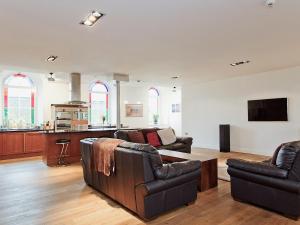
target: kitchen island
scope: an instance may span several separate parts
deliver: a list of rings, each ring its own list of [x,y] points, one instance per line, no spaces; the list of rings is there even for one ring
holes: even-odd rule
[[[68,156],[65,158],[67,163],[73,163],[80,162],[81,157],[80,150],[80,140],[86,138],[112,137],[117,128],[105,128],[103,129],[91,129],[84,131],[61,131],[57,132],[53,131],[46,131],[38,132],[43,134],[43,138],[45,142],[44,150],[42,153],[42,158],[45,164],[49,166],[55,166],[57,165],[62,146],[56,144],[56,141],[60,139],[66,139],[71,141],[68,147],[67,152]]]

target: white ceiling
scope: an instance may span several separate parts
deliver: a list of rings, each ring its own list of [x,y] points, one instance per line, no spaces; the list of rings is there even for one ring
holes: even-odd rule
[[[264,7],[264,0],[118,0],[87,0],[83,1],[65,0],[53,1],[45,0],[9,0],[0,2],[0,65],[9,65],[9,68],[26,68],[42,72],[70,72],[95,73],[118,72],[130,74],[132,79],[140,79],[148,81],[170,82],[170,76],[181,75],[182,80],[193,80],[206,81],[272,70],[300,65],[300,0],[278,0],[274,8]],[[85,27],[78,24],[90,11],[96,9],[106,14],[94,27]],[[245,59],[252,60],[250,64],[234,67],[229,66],[230,63]],[[59,55],[58,59],[53,65],[44,60],[50,55]]]

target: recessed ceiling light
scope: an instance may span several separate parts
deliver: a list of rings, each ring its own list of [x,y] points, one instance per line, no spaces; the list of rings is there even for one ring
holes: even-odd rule
[[[93,11],[85,18],[87,19],[82,20],[80,23],[81,25],[92,26],[102,17],[104,16],[104,14],[97,11]]]
[[[97,19],[98,18],[92,15],[89,16],[87,21],[91,21],[89,22],[94,23]]]
[[[48,77],[48,81],[53,82],[55,81],[54,73],[52,72],[50,72]]]
[[[92,26],[93,22],[89,21],[91,20],[87,20],[83,22],[85,24],[83,25]]]
[[[49,62],[53,62],[59,57],[57,56],[49,56],[46,60]]]
[[[98,17],[104,16],[102,15],[104,14],[97,12],[99,11],[93,11],[92,14],[93,16]]]
[[[273,7],[275,3],[275,0],[266,0],[265,5],[269,7]]]
[[[250,60],[243,60],[245,61],[241,61],[229,64],[232,66],[236,66],[244,64],[246,64],[250,63]]]

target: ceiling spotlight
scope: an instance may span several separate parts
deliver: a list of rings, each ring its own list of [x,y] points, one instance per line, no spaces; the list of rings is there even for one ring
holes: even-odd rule
[[[85,18],[87,19],[82,20],[80,23],[81,25],[92,26],[102,17],[104,16],[104,14],[97,11],[93,11]]]
[[[94,23],[97,19],[98,18],[92,15],[89,16],[87,21],[91,21],[89,22]]]
[[[250,63],[250,60],[243,60],[245,61],[241,61],[229,64],[232,66],[236,66],[244,64],[246,64]]]
[[[87,20],[82,23],[87,26],[92,26],[93,24],[94,23],[89,20]]]
[[[53,62],[59,57],[57,56],[49,56],[46,60],[49,62]]]
[[[48,81],[53,82],[55,81],[55,79],[53,75],[55,74],[52,72],[50,72],[48,77]]]
[[[100,13],[97,11],[93,11],[92,14],[94,17],[100,17],[104,15],[105,14]]]
[[[269,7],[273,7],[275,3],[275,0],[266,0],[265,5]]]

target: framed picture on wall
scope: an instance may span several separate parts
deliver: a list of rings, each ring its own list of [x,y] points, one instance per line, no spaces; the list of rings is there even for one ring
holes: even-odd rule
[[[176,113],[180,112],[180,104],[172,104],[172,113]]]
[[[125,105],[126,113],[126,117],[143,117],[143,104],[127,104]]]

